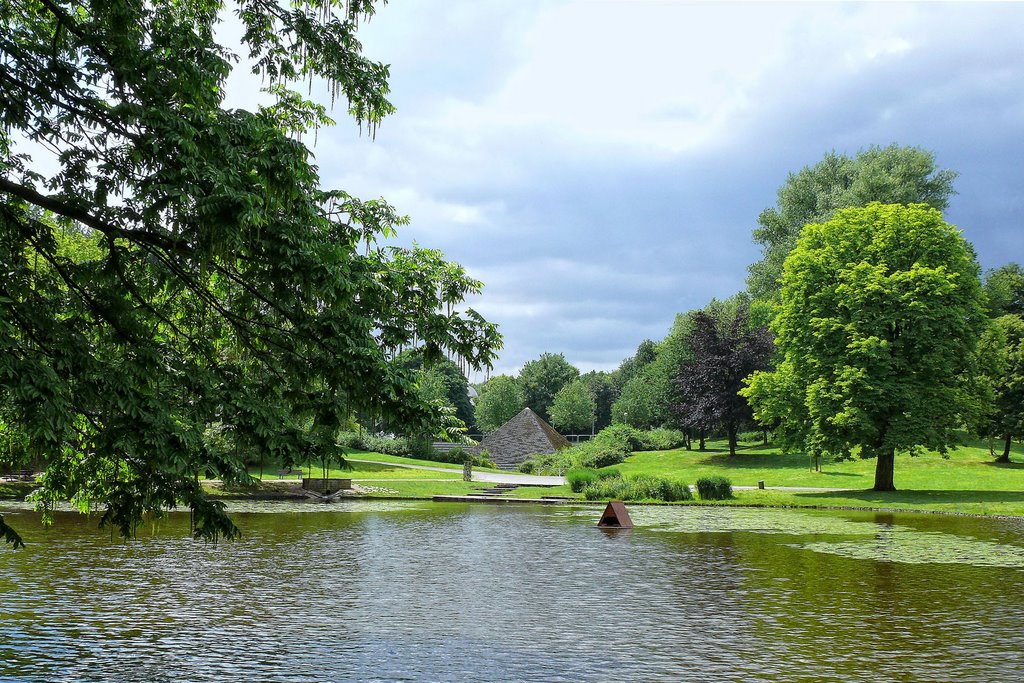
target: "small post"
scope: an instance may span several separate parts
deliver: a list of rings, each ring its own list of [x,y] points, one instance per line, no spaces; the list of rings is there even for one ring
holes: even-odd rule
[[[464,463],[463,472],[463,480],[467,482],[472,481],[472,464],[471,460],[467,459]]]
[[[759,480],[758,483],[758,489],[763,490],[765,489],[765,481],[763,480]]]

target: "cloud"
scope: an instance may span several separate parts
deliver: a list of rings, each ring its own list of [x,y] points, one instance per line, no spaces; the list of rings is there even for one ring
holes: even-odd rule
[[[399,239],[441,249],[485,282],[484,294],[469,303],[500,324],[507,343],[498,367],[509,372],[545,351],[562,352],[582,369],[612,369],[644,339],[664,337],[676,314],[743,289],[747,265],[759,257],[749,233],[788,173],[818,161],[829,149],[852,153],[871,144],[913,144],[935,151],[939,164],[962,173],[948,215],[975,244],[985,267],[1024,258],[1024,202],[1019,191],[1024,181],[1024,43],[1018,39],[1024,4],[751,3],[429,2],[384,5],[360,34],[369,56],[390,63],[396,112],[370,141],[338,112],[339,126],[321,131],[315,151],[325,183],[367,197],[384,196],[413,219]],[[234,87],[253,87],[244,77]]]

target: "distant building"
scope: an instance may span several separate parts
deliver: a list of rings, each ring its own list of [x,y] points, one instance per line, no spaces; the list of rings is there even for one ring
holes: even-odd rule
[[[502,469],[516,469],[529,455],[538,453],[549,454],[570,445],[569,441],[529,408],[524,409],[496,430],[487,435],[481,440],[479,448],[487,450],[491,459]]]

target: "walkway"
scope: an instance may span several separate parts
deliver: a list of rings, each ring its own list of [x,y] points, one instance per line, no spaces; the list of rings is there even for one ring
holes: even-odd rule
[[[513,483],[522,485],[547,486],[558,486],[565,483],[565,478],[560,476],[551,476],[531,475],[512,473],[485,472],[473,469],[473,481],[496,483]],[[378,464],[404,468],[453,473],[461,473],[460,469],[397,463],[346,457],[347,461]]]

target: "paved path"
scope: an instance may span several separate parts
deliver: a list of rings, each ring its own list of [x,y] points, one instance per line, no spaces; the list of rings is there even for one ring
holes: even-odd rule
[[[558,476],[550,476],[530,475],[514,473],[507,473],[485,472],[473,469],[473,480],[492,483],[513,483],[523,485],[557,486],[565,483],[565,478]],[[434,471],[450,473],[460,473],[461,469],[406,464],[345,457],[348,461],[378,464],[404,468]]]

